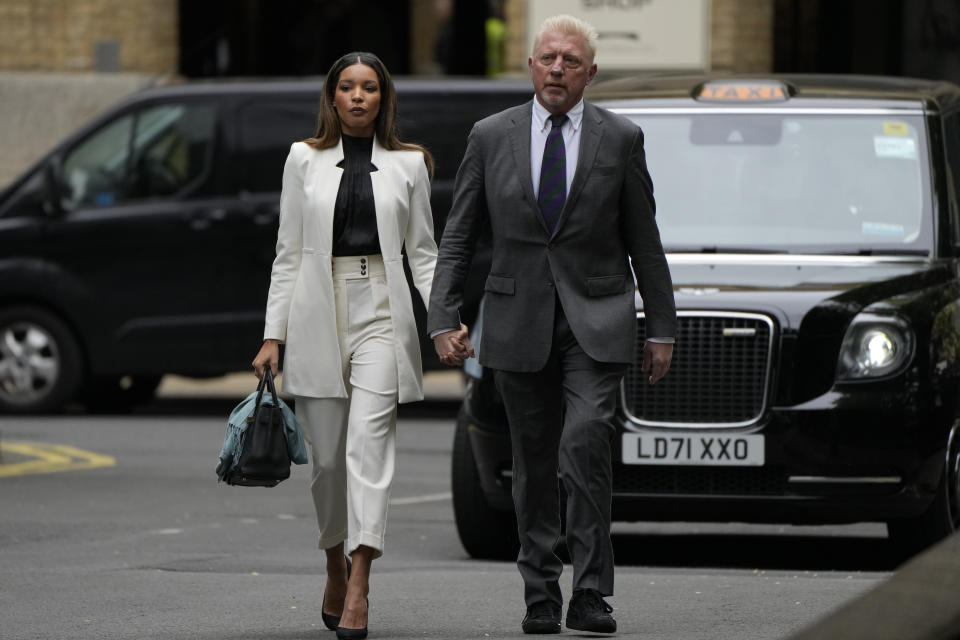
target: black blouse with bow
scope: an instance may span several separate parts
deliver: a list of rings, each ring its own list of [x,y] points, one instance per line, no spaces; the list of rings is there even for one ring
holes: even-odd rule
[[[341,138],[345,159],[338,164],[343,170],[335,207],[333,226],[333,256],[352,256],[377,254],[381,253],[376,217],[376,212],[370,173],[378,169],[370,162],[374,137],[356,137],[342,134]]]

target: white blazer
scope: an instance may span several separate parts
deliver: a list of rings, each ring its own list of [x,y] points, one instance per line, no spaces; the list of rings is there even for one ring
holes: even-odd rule
[[[292,145],[284,168],[278,237],[267,304],[264,338],[286,342],[283,382],[284,392],[311,397],[346,397],[339,350],[332,275],[333,215],[343,169],[335,165],[344,159],[342,144],[319,151],[301,141]],[[371,173],[379,238],[386,274],[398,369],[399,403],[423,399],[422,366],[411,296],[404,274],[401,249],[405,245],[414,283],[426,304],[429,300],[437,253],[430,202],[430,183],[422,153],[415,151],[387,151],[375,137],[370,161],[379,169]]]

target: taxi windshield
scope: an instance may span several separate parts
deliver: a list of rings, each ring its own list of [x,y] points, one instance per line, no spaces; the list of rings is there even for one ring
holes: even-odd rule
[[[932,221],[925,130],[921,116],[848,112],[789,113],[710,111],[667,114],[660,112],[624,114],[643,128],[648,165],[654,184],[658,224],[666,251],[756,251],[869,254],[874,253],[928,254],[932,247]]]

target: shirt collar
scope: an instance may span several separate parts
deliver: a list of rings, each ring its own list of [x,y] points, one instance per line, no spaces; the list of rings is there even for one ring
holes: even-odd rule
[[[545,109],[534,96],[533,102],[532,117],[532,123],[540,131],[546,130],[549,123],[550,112]],[[584,101],[582,97],[581,100],[572,108],[566,114],[573,129],[573,131],[577,131],[581,126],[584,109]]]

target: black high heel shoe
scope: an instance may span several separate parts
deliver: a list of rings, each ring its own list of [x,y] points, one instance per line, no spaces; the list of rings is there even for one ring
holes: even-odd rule
[[[336,626],[336,633],[338,640],[364,640],[368,635],[368,628],[367,626],[357,629]],[[369,600],[367,597],[366,599],[368,622],[369,625]]]
[[[341,617],[327,613],[322,610],[323,604],[323,599],[321,605],[321,617],[324,624],[329,630],[337,631]],[[348,581],[350,576],[352,565],[350,558],[346,556],[347,575]]]

